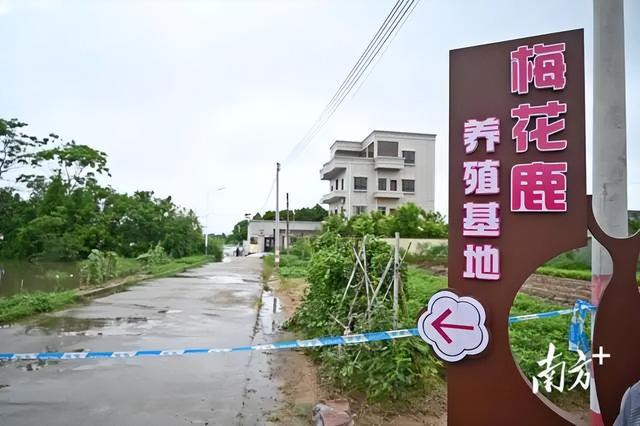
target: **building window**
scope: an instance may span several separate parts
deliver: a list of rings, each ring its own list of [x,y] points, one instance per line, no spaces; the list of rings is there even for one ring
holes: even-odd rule
[[[392,208],[389,209],[389,214],[391,215],[395,213],[396,209]]]
[[[374,156],[374,147],[373,143],[372,143],[368,145],[366,149],[366,157],[369,158],[373,158]]]
[[[333,184],[331,184],[330,189],[330,191],[333,191],[334,189]]]
[[[403,179],[402,182],[402,191],[405,192],[415,192],[415,180]]]
[[[378,181],[378,190],[382,191],[386,191],[387,187],[387,179],[385,178],[379,178]]]
[[[344,179],[341,179],[341,190],[344,190]]]
[[[378,141],[378,156],[398,157],[398,142]]]
[[[402,155],[404,159],[404,163],[407,164],[415,164],[415,151],[402,151]]]
[[[390,180],[390,191],[397,191],[397,180]]]
[[[257,237],[253,236],[251,237],[250,238],[250,244],[258,244],[258,240]]]
[[[339,186],[338,187],[339,181],[339,179],[336,179],[335,182],[335,189],[338,190]]]
[[[354,190],[367,190],[367,178],[365,177],[354,177]]]
[[[354,206],[354,210],[356,215],[365,214],[366,212],[366,206]]]
[[[386,207],[382,206],[381,206],[377,208],[379,212],[383,213],[381,214],[386,214]]]

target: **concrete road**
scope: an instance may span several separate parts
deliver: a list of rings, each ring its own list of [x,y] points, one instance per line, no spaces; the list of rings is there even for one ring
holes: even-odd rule
[[[244,425],[267,424],[270,410],[275,408],[277,384],[270,381],[270,354],[239,352],[184,357],[89,360],[35,361],[1,364],[0,369],[0,425]],[[262,342],[273,338],[261,324],[271,325],[271,318],[258,319],[261,259],[232,257],[229,262],[212,264],[185,272],[177,277],[152,280],[123,292],[92,301],[88,305],[34,318],[28,321],[0,330],[0,352],[72,351],[77,350],[108,351],[150,349],[173,349],[193,347],[230,347]]]

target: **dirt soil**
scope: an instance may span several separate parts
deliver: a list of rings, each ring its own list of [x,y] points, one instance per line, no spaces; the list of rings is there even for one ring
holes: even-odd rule
[[[317,402],[335,399],[345,399],[349,401],[351,410],[355,415],[354,419],[357,425],[384,425],[407,426],[427,425],[440,426],[446,425],[446,388],[420,403],[418,407],[412,407],[411,413],[390,413],[379,407],[373,407],[365,404],[363,399],[338,393],[323,382],[319,369],[301,349],[275,353],[274,364],[275,375],[282,384],[280,388],[282,407],[271,416],[271,420],[279,424],[295,426],[309,425],[313,407]],[[299,306],[307,283],[302,279],[283,279],[280,283],[274,282],[271,288],[276,288],[276,294],[280,300],[285,318],[289,318]],[[293,333],[283,336],[284,340],[295,339]]]

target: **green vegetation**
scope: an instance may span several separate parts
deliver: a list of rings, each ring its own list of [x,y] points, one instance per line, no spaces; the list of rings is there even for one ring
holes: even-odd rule
[[[331,384],[341,391],[363,395],[371,402],[400,402],[437,389],[444,380],[444,366],[420,339],[403,339],[392,342],[383,342],[333,348],[321,348],[309,350],[310,355],[322,366],[322,371]],[[301,306],[287,325],[305,338],[343,334],[345,330],[334,318],[343,319],[349,307],[340,303],[354,260],[352,249],[353,240],[346,239],[331,230],[311,240],[306,239],[295,245],[282,257],[280,273],[284,281],[292,277],[306,277],[309,285]],[[514,356],[526,377],[531,378],[541,371],[537,362],[545,358],[550,343],[555,344],[557,353],[563,353],[557,360],[566,362],[567,370],[578,361],[577,354],[568,351],[567,345],[570,316],[515,323],[510,326],[510,338]],[[410,266],[402,272],[404,285],[399,328],[414,328],[417,316],[434,293],[447,287],[447,278],[433,275],[422,269]],[[352,333],[391,329],[391,310],[388,301],[379,305],[370,319],[363,315],[358,315],[350,327]],[[389,246],[373,239],[367,239],[367,262],[370,266],[370,276],[375,283],[379,278],[392,250]],[[563,307],[533,296],[518,293],[511,312],[512,316],[557,310]],[[422,253],[431,260],[442,261],[447,248],[423,247]],[[574,399],[586,400],[588,394],[580,389],[570,392]],[[548,396],[555,401],[560,401],[568,395],[556,393]],[[366,299],[358,298],[355,303],[360,306],[360,313],[366,306]],[[568,375],[567,381],[576,378]],[[356,274],[356,283],[360,277]]]
[[[160,244],[169,256],[177,258],[203,252],[202,229],[194,212],[177,207],[170,197],[157,199],[151,191],[137,191],[133,195],[118,193],[112,188],[98,184],[98,177],[103,181],[110,176],[105,153],[75,142],[66,142],[54,134],[42,139],[24,134],[25,124],[15,120],[0,120],[0,180],[13,186],[0,188],[0,257],[35,260],[40,259],[70,261],[87,258],[95,248],[104,253],[113,252],[122,257],[137,257]]]
[[[441,381],[442,367],[425,345],[416,339],[402,339],[393,343],[385,342],[335,348],[320,348],[309,351],[322,366],[322,371],[333,385],[343,390],[366,395],[372,401],[396,401],[432,388]],[[355,314],[349,328],[354,333],[376,330],[387,330],[392,328],[392,314],[390,297],[385,300],[381,297],[370,315],[365,314],[367,300],[363,290],[356,297],[350,292],[349,300],[354,302],[342,303],[341,298],[350,275],[354,261],[352,241],[333,231],[326,231],[312,242],[313,252],[309,259],[306,274],[309,286],[301,306],[288,323],[289,327],[299,332],[303,338],[343,334],[345,330],[335,319],[346,319],[353,303]],[[378,282],[391,254],[390,246],[383,242],[370,237],[366,243],[367,263],[369,267],[369,276],[373,282]],[[413,327],[415,320],[405,308],[401,314],[401,327]],[[296,268],[301,267],[304,260],[296,256],[292,263]],[[354,284],[362,279],[362,274],[359,270],[355,275]],[[412,297],[410,289],[406,288],[407,300]]]
[[[437,243],[433,244],[429,244],[425,243],[418,246],[418,249],[413,253],[408,253],[405,258],[408,263],[415,264],[422,264],[431,266],[436,265],[447,265],[448,259],[448,246],[446,243],[440,244]]]
[[[571,315],[557,317],[520,322],[510,325],[510,339],[513,354],[525,376],[530,379],[541,371],[537,361],[544,359],[547,354],[549,344],[553,343],[556,347],[557,353],[563,353],[555,362],[565,362],[568,370],[578,359],[577,354],[568,351],[568,332]],[[421,269],[409,267],[407,286],[409,288],[408,292],[414,296],[408,303],[408,311],[414,314],[414,319],[425,305],[427,300],[436,292],[447,287],[447,278],[434,276]],[[516,297],[510,313],[514,316],[553,311],[567,308],[537,297],[519,293]],[[550,395],[554,400],[559,395]],[[583,397],[587,395],[585,390]]]
[[[403,205],[388,216],[376,211],[354,216],[347,220],[342,215],[332,215],[327,218],[323,230],[336,232],[342,236],[357,236],[372,235],[380,237],[393,237],[398,231],[402,238],[446,238],[448,234],[448,226],[444,219],[444,216],[437,212],[428,212],[412,203],[408,203]]]
[[[543,275],[553,276],[563,278],[568,278],[572,279],[590,281],[591,279],[591,270],[580,270],[564,269],[552,267],[543,266],[538,268],[536,272]]]
[[[49,293],[40,292],[17,294],[10,297],[0,298],[0,324],[6,324],[21,318],[38,313],[44,313],[58,310],[78,300],[76,293],[72,291],[53,292]]]
[[[585,251],[572,250],[555,257],[544,264],[544,267],[548,267],[557,269],[574,270],[584,270],[588,271],[591,269],[590,262],[589,253]]]

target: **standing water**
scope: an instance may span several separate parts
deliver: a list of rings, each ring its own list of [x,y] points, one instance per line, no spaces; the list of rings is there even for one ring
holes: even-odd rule
[[[34,263],[22,260],[8,260],[0,259],[0,297],[10,296],[21,292],[28,292],[39,291],[50,292],[59,289],[68,289],[77,288],[80,282],[79,277],[78,264],[69,262],[42,262]]]

